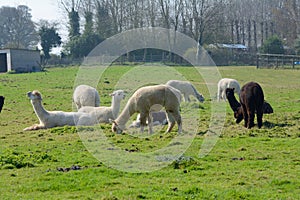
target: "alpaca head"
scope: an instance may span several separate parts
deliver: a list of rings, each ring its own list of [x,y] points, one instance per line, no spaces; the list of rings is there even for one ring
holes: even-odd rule
[[[235,110],[234,112],[234,116],[236,120],[236,123],[240,123],[243,119],[243,111],[242,107],[238,107],[236,112]]]
[[[234,88],[226,88],[226,95],[227,99],[229,95],[230,96],[234,95]]]
[[[122,90],[116,90],[118,91],[115,91],[111,94],[109,95],[115,98],[113,99],[120,101],[125,98],[125,92]]]
[[[112,124],[112,132],[114,132],[118,134],[122,134],[123,130],[124,129],[120,127],[116,121],[112,120],[110,120]]]
[[[202,94],[197,94],[197,98],[199,102],[203,103],[205,99],[204,98]]]
[[[26,93],[28,94],[27,95],[29,98],[30,99],[33,101],[36,100],[41,101],[42,99],[41,93],[39,91],[35,90],[31,92]]]

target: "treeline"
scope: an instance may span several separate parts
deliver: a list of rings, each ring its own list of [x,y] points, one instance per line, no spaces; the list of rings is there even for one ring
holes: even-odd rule
[[[199,42],[199,44],[205,47],[211,44],[221,43],[230,44],[242,44],[248,47],[250,53],[257,53],[268,40],[276,36],[289,52],[287,53],[297,53],[300,47],[300,43],[298,38],[300,30],[300,0],[84,0],[60,0],[60,7],[68,18],[68,40],[64,47],[63,55],[75,58],[80,58],[85,56],[100,42],[109,37],[127,30],[144,27],[161,27],[178,31],[187,35]],[[10,33],[5,29],[10,28],[11,23],[6,23],[0,33],[1,36]],[[3,12],[0,12],[0,25],[4,21]],[[0,44],[3,48],[5,41],[0,41]],[[33,44],[26,42],[25,47]],[[27,39],[20,39],[20,42],[27,41]],[[9,43],[13,43],[11,39]]]

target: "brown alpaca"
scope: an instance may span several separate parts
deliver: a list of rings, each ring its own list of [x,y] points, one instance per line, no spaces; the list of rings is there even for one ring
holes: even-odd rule
[[[255,112],[257,117],[257,122],[258,128],[261,128],[262,126],[263,109],[264,105],[264,96],[263,91],[261,87],[258,83],[253,82],[249,82],[242,87],[240,95],[240,101],[241,107],[238,107],[238,103],[234,96],[235,95],[230,94],[234,91],[227,90],[225,94],[229,97],[228,99],[230,103],[232,110],[233,108],[235,118],[237,119],[237,123],[239,123],[243,118],[245,123],[244,126],[249,129],[250,129],[254,126],[254,122]]]

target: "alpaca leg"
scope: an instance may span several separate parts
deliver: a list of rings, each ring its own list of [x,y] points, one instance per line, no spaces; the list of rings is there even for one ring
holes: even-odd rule
[[[182,131],[182,121],[181,116],[179,111],[175,112],[172,113],[174,118],[177,123],[178,127],[178,133],[181,133]]]
[[[249,116],[248,115],[248,111],[245,105],[244,104],[242,105],[243,109],[243,113],[244,123],[244,127],[247,128],[248,126],[248,120]]]
[[[222,92],[220,88],[218,88],[217,99],[219,102],[221,98],[221,92]]]
[[[175,124],[175,120],[171,112],[170,111],[166,111],[167,113],[168,128],[166,132],[167,133],[169,133],[171,131]]]
[[[249,103],[248,106],[248,111],[247,109],[248,115],[248,124],[247,128],[250,129],[254,126],[255,109],[255,108],[254,104]]]
[[[149,131],[148,129],[149,134],[152,134],[153,132],[153,124],[152,115],[150,112],[148,115],[148,123]]]
[[[261,128],[262,126],[263,111],[262,109],[258,111],[257,112],[257,120],[258,128]]]
[[[140,114],[140,132],[143,133],[144,132],[144,128],[146,125],[147,114],[141,113]]]
[[[224,89],[222,92],[222,96],[221,94],[223,100],[226,101],[226,91]]]
[[[190,102],[189,96],[186,94],[184,94],[185,103],[186,102]]]
[[[249,118],[248,119],[248,127],[246,128],[251,129],[253,126],[254,128],[254,122],[255,112],[252,110],[251,109],[248,113]]]
[[[34,130],[45,129],[45,126],[40,124],[35,124],[31,126],[24,129],[22,130],[25,131],[30,131]]]

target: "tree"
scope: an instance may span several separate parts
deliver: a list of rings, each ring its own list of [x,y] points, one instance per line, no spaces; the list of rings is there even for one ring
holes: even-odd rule
[[[35,29],[35,25],[31,18],[30,9],[26,6],[21,5],[16,8],[12,7],[1,7],[0,10],[0,47],[5,48],[19,48],[34,49],[38,42],[38,35]]]
[[[80,35],[80,21],[79,10],[81,2],[81,0],[61,0],[61,4],[65,10],[68,14],[69,22],[69,38],[71,41],[73,37],[76,37]]]
[[[47,60],[51,58],[50,53],[52,48],[61,45],[61,38],[57,32],[57,29],[55,24],[50,25],[48,22],[43,21],[39,22],[42,24],[40,28],[39,29],[39,34],[41,42],[42,49],[44,53],[44,59]]]
[[[274,54],[284,54],[284,49],[282,41],[280,40],[278,36],[271,36],[273,37],[269,37],[264,43],[261,48],[261,52],[263,53]]]

